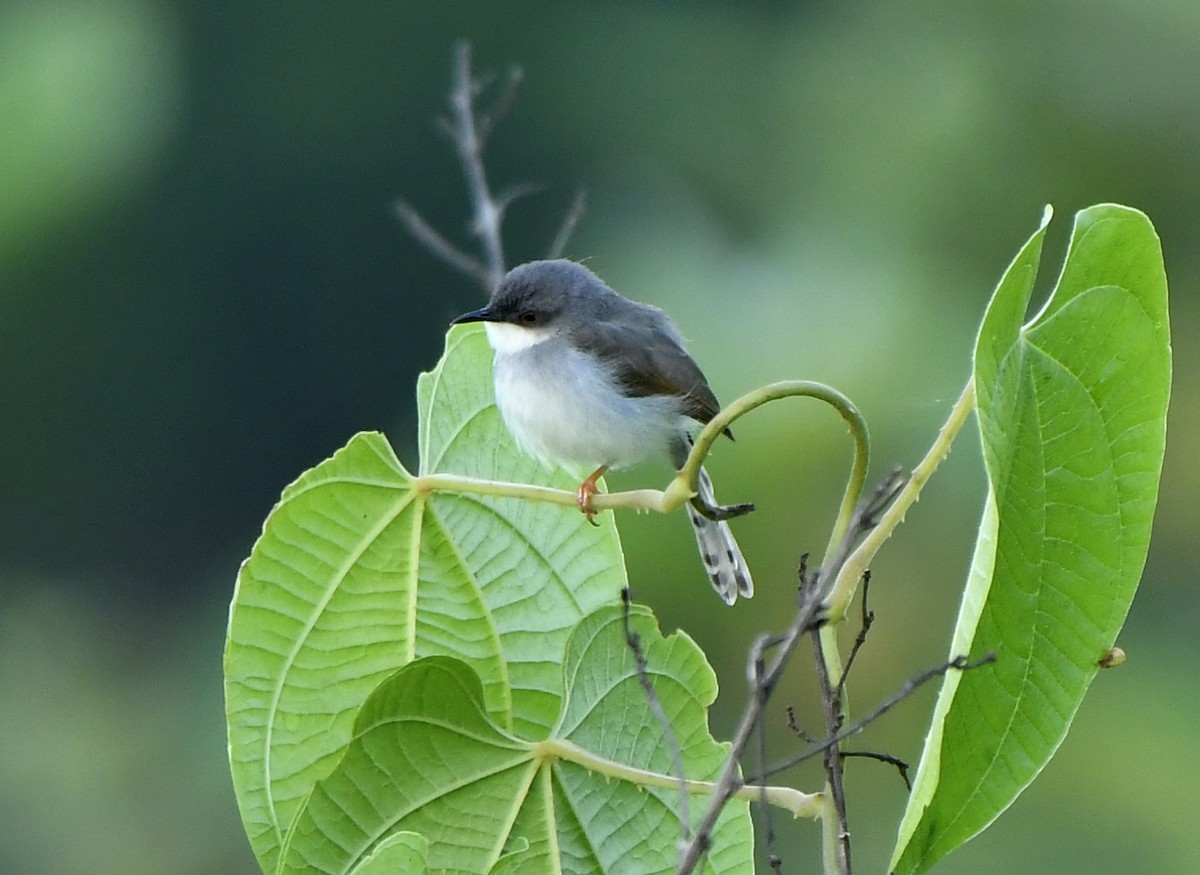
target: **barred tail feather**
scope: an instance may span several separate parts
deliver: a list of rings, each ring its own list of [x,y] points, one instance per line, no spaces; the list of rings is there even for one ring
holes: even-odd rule
[[[752,579],[744,558],[727,522],[708,520],[689,504],[687,510],[695,535],[701,557],[714,589],[727,604],[733,605],[739,595],[748,598],[753,596],[754,589]],[[702,467],[697,480],[698,495],[704,503],[710,506],[716,505],[712,482]]]

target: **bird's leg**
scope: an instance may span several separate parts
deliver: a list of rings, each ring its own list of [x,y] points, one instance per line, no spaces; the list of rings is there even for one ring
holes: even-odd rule
[[[579,508],[585,515],[589,523],[595,526],[600,525],[594,522],[595,511],[592,504],[592,498],[598,492],[597,483],[598,479],[603,476],[608,469],[608,465],[602,465],[581,483],[577,491],[577,501]]]

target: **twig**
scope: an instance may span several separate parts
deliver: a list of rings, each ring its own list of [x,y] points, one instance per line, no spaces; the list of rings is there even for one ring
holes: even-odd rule
[[[817,626],[825,579],[834,579],[853,546],[868,528],[873,519],[898,488],[894,472],[880,484],[867,499],[858,502],[839,543],[832,552],[830,564],[809,576],[803,561],[800,572],[801,582],[797,611],[789,628],[778,640],[778,647],[769,666],[761,674],[754,668],[763,657],[764,650],[776,641],[768,636],[760,636],[751,647],[748,675],[758,678],[758,683],[752,683],[750,697],[734,736],[730,753],[709,804],[696,829],[695,835],[679,859],[676,875],[687,875],[695,870],[700,858],[711,842],[711,831],[724,805],[743,784],[738,765],[768,700],[802,635]]]
[[[506,80],[490,111],[486,114],[480,114],[476,124],[480,149],[484,149],[496,127],[511,110],[524,77],[524,73],[521,68],[513,65],[506,72]]]
[[[506,200],[498,200],[491,194],[483,162],[483,149],[496,124],[512,105],[521,78],[519,70],[511,69],[505,87],[490,113],[476,115],[474,100],[483,87],[483,81],[472,79],[470,44],[463,40],[455,46],[454,79],[449,101],[451,116],[438,118],[439,127],[451,141],[459,158],[472,207],[471,231],[481,242],[485,258],[479,259],[459,249],[431,226],[413,206],[400,199],[394,204],[395,211],[411,235],[441,260],[478,282],[489,296],[506,273],[501,231],[504,209],[508,202],[521,194],[520,190],[513,191]]]
[[[521,182],[510,186],[494,198],[496,208],[502,215],[511,204],[524,197],[541,192],[544,188],[543,184],[530,182]]]
[[[874,759],[896,766],[907,788],[911,791],[911,785],[908,775],[909,764],[897,757],[884,753],[869,751],[842,751],[842,759],[857,757]],[[796,736],[810,745],[817,744],[817,740],[812,737],[798,725],[794,707],[790,705],[786,706],[787,726]],[[766,774],[765,770],[759,774]]]
[[[567,245],[577,226],[586,211],[587,203],[587,195],[585,190],[580,187],[576,192],[570,207],[565,215],[556,235],[547,253],[548,259],[556,259],[562,257]]]
[[[691,820],[687,778],[681,751],[669,720],[664,711],[648,673],[646,659],[641,646],[640,635],[630,627],[631,593],[628,586],[621,589],[624,629],[626,642],[634,657],[638,677],[651,710],[660,724],[668,750],[672,758],[674,771],[679,780],[679,818],[681,826],[681,846],[691,840],[690,824]],[[766,788],[762,788],[763,797],[765,802]]]
[[[807,743],[812,744],[816,743],[816,739],[811,736],[799,726],[796,719],[795,710],[791,704],[785,707],[788,728],[798,737]]]
[[[488,270],[480,260],[460,250],[427,223],[415,208],[403,200],[397,200],[394,205],[395,212],[404,224],[410,235],[434,254],[452,267],[476,280],[490,292]]]
[[[471,76],[471,51],[469,42],[461,41],[456,45],[455,60],[455,82],[450,99],[452,118],[448,126],[462,165],[474,211],[472,230],[482,243],[489,292],[499,285],[505,273],[505,262],[500,228],[503,217],[503,207],[493,198],[487,180],[483,162],[483,149],[484,139],[480,137],[474,107],[476,85]]]
[[[748,661],[750,677],[758,677],[759,681],[751,685],[750,700],[735,733],[731,750],[705,812],[691,841],[680,856],[677,866],[677,875],[690,875],[711,844],[711,831],[725,804],[745,784],[739,773],[738,763],[749,742],[773,684],[768,672],[759,674],[754,667],[763,660],[763,653],[771,640],[769,636],[761,635],[752,644]],[[794,633],[790,630],[782,645],[789,653],[815,613],[818,602],[811,598],[801,606],[793,625]]]
[[[769,861],[772,869],[778,872],[782,872],[782,862],[776,852],[776,839],[771,809],[767,799],[765,785],[759,785],[763,787],[760,795],[760,809],[764,822],[765,842]],[[758,733],[758,766],[760,770],[766,768],[767,752],[766,721],[760,719],[757,724]],[[755,685],[759,685],[765,667],[761,650],[759,656],[753,665],[754,676],[751,682]]]
[[[896,767],[907,789],[911,792],[912,787],[908,772],[910,765],[905,761],[892,755],[880,752],[868,751],[843,751],[841,755],[843,759],[856,757],[873,759]]]
[[[816,744],[797,755],[771,767],[761,774],[754,776],[749,780],[760,782],[820,754],[826,749],[858,733],[915,692],[922,685],[953,670],[966,671],[975,669],[994,662],[996,658],[995,653],[990,653],[972,663],[966,656],[959,656],[943,664],[927,670],[907,681],[890,697],[866,715],[832,736]]]
[[[456,45],[449,116],[438,117],[438,127],[452,143],[460,162],[472,207],[471,231],[480,241],[483,252],[482,259],[463,251],[432,227],[414,207],[404,200],[395,201],[394,209],[409,234],[433,254],[456,270],[472,278],[490,295],[503,279],[506,269],[501,227],[507,208],[518,199],[541,190],[541,185],[520,182],[497,195],[492,193],[484,167],[483,154],[489,140],[499,123],[511,109],[524,76],[519,67],[510,67],[498,94],[487,111],[476,109],[476,99],[493,84],[490,76],[472,77],[470,43],[463,41]],[[559,258],[586,209],[586,196],[579,190],[550,247],[550,258]]]
[[[874,612],[868,609],[868,599],[870,579],[870,569],[863,573],[861,604],[861,625],[846,661],[837,689],[839,700],[843,695],[846,682],[852,667],[857,656],[864,645],[875,617]]]

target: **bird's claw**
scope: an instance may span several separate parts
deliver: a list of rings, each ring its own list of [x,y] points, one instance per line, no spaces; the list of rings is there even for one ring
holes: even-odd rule
[[[592,498],[598,493],[597,480],[607,471],[607,466],[602,466],[580,484],[576,494],[577,504],[580,510],[585,516],[591,525],[598,527],[599,525],[594,518],[597,512],[594,508]]]
[[[593,481],[590,485],[586,480],[577,491],[577,503],[580,510],[585,516],[590,524],[598,527],[599,525],[595,520],[596,511],[593,506],[592,499],[597,490]]]

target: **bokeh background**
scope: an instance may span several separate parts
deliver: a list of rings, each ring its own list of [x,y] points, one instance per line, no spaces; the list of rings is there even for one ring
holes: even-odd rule
[[[544,186],[511,210],[506,243],[512,263],[542,255],[577,187],[590,192],[590,210],[569,248],[617,288],[672,311],[722,399],[782,377],[823,379],[855,398],[874,428],[877,471],[918,460],[966,379],[975,327],[994,283],[1049,201],[1057,208],[1042,280],[1053,279],[1074,210],[1108,199],[1144,209],[1161,232],[1171,284],[1177,371],[1161,500],[1146,576],[1121,641],[1130,661],[1098,678],[1058,758],[995,827],[938,867],[944,873],[1200,872],[1200,725],[1193,560],[1199,443],[1196,336],[1200,271],[1200,5],[1191,0],[1014,0],[998,4],[858,2],[313,3],[7,0],[0,8],[0,865],[2,873],[254,873],[226,767],[221,680],[224,622],[237,568],[283,486],[363,429],[384,429],[405,461],[414,462],[414,378],[437,361],[448,318],[481,302],[481,291],[406,238],[390,207],[402,195],[456,241],[469,246],[464,185],[433,120],[443,107],[454,40],[472,39],[478,68],[523,67],[527,83],[488,153],[493,182]],[[823,548],[849,457],[844,430],[825,409],[779,405],[745,422],[711,466],[726,501],[756,500],[759,512],[735,524],[758,580],[759,596],[729,612],[710,596],[683,517],[620,519],[636,596],[701,642],[724,681],[713,730],[728,735],[744,694],[742,655],[757,631],[777,628],[788,604],[799,553]],[[864,708],[945,655],[984,491],[976,437],[968,432],[875,568],[875,627],[854,678],[853,701]],[[894,770],[861,759],[848,764],[851,827],[860,871],[883,872],[906,794]],[[916,761],[935,691],[926,689],[855,742]],[[790,702],[813,732],[820,721],[803,659],[777,697],[773,749],[793,749],[778,709]],[[786,872],[815,871],[819,836],[814,824],[776,822]],[[621,476],[615,486],[665,483],[665,468]],[[815,789],[817,771],[799,768],[785,779]]]

